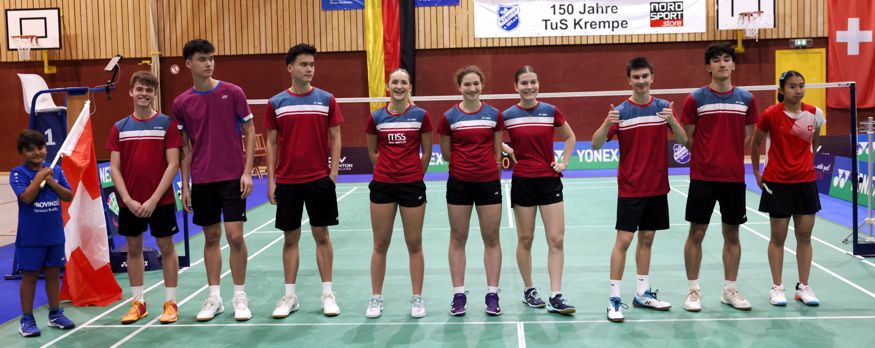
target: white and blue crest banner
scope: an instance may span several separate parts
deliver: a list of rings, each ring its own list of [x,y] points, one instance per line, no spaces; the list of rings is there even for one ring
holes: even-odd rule
[[[558,36],[611,35],[685,33],[700,33],[706,31],[706,0],[564,0],[474,0],[474,24],[476,38],[492,38]]]

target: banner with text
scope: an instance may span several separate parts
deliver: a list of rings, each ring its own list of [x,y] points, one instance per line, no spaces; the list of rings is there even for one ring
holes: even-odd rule
[[[640,34],[693,33],[706,32],[706,0],[658,1],[652,0],[474,0],[475,38],[566,36],[623,35]]]

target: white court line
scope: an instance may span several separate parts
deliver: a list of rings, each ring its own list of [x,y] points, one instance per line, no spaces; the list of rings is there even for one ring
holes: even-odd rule
[[[505,189],[506,205],[507,209],[508,221],[508,228],[513,229],[514,227],[514,219],[513,210],[511,206],[511,188],[510,184],[506,183],[504,185]]]
[[[157,316],[145,325],[144,325],[111,346],[111,348],[116,348],[120,346],[148,328],[154,325],[161,317]],[[281,241],[285,238],[284,233],[248,257],[247,260],[251,260],[275,244]],[[178,303],[178,307],[180,307],[205,290],[208,289],[208,285],[205,285]],[[337,198],[338,202],[356,190],[356,186],[349,191]],[[230,269],[221,274],[220,280],[232,272]],[[302,222],[302,224],[309,223],[309,217]]]
[[[44,348],[52,345],[84,328],[88,328],[91,324],[128,303],[133,299],[128,297],[127,299],[109,309],[81,325],[77,325],[75,328],[56,338],[40,346],[40,348]],[[262,224],[244,235],[243,238],[254,233],[265,226],[275,221],[275,217]],[[178,274],[180,274],[205,261],[203,257],[186,268],[180,269]],[[144,290],[144,295],[159,286],[164,284],[164,280],[161,281]],[[220,248],[220,250],[227,249],[230,245],[226,244]],[[357,189],[357,187],[353,187],[353,189],[347,192],[343,197]]]
[[[443,322],[424,322],[420,321],[410,322],[385,322],[375,321],[346,323],[342,322],[300,323],[289,322],[261,323],[226,323],[222,324],[214,323],[176,324],[163,325],[152,327],[156,329],[193,328],[238,327],[338,327],[361,326],[435,326],[439,325],[454,326],[479,325],[483,326],[490,325],[514,325],[518,327],[522,324],[538,325],[548,324],[552,325],[561,324],[600,324],[617,325],[603,319],[579,320],[510,321],[505,322],[497,321]],[[625,322],[650,323],[703,322],[782,321],[853,320],[860,320],[875,319],[875,316],[861,316],[817,316],[795,317],[790,316],[782,317],[739,317],[717,318],[677,318],[655,319],[626,319]],[[127,328],[142,326],[134,324],[132,325],[94,325],[87,327],[91,329],[104,329]]]
[[[518,347],[523,348],[527,347],[526,346],[525,334],[524,323],[522,322],[517,322],[517,331]]]
[[[855,288],[860,291],[869,296],[875,299],[875,293],[873,293],[859,285],[843,277],[812,260],[812,265],[822,270],[828,274]],[[751,232],[756,235],[768,242],[770,241],[770,238],[765,236],[749,227],[748,227],[741,223],[740,227]],[[784,246],[784,250],[794,255],[796,255],[795,251],[788,248],[789,247]],[[678,190],[673,187],[671,187],[672,190],[688,198],[688,196],[682,192]],[[720,212],[715,209],[714,212],[721,216]]]

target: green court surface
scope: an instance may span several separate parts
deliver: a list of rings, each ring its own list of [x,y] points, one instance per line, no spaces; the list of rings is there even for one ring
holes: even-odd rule
[[[686,175],[671,177],[670,205],[672,229],[656,233],[650,279],[660,298],[674,304],[667,313],[633,308],[624,311],[627,322],[615,325],[604,318],[608,297],[608,264],[613,243],[617,185],[614,178],[565,179],[566,220],[564,294],[579,311],[573,316],[561,316],[526,307],[520,300],[523,285],[515,263],[516,232],[508,218],[508,192],[505,192],[501,237],[504,254],[501,284],[502,316],[487,317],[483,300],[486,288],[482,257],[483,246],[474,224],[469,238],[466,288],[470,291],[467,315],[459,318],[447,314],[452,296],[447,257],[449,238],[443,182],[428,182],[428,204],[423,237],[426,265],[425,291],[428,316],[419,320],[409,317],[410,284],[403,235],[396,232],[390,251],[384,295],[386,308],[381,319],[366,319],[364,314],[370,294],[369,264],[372,245],[366,184],[338,184],[338,195],[341,224],[331,229],[334,246],[334,287],[342,314],[331,319],[321,314],[320,281],[316,267],[313,241],[306,232],[301,239],[301,266],[297,288],[301,309],[286,319],[272,319],[271,312],[283,293],[281,257],[282,233],[273,227],[275,207],[266,204],[251,211],[245,227],[249,256],[246,288],[254,318],[246,322],[235,322],[230,304],[232,283],[227,270],[228,250],[223,248],[225,269],[221,284],[227,311],[208,323],[197,323],[194,318],[206,295],[205,272],[200,255],[203,239],[200,234],[192,239],[193,267],[181,272],[178,294],[180,320],[167,326],[157,323],[164,295],[160,272],[147,272],[146,285],[150,316],[133,325],[120,326],[119,321],[130,305],[126,300],[108,307],[66,308],[66,313],[79,325],[75,330],[63,331],[46,327],[47,308],[35,311],[43,336],[26,340],[18,335],[17,319],[0,327],[2,347],[55,345],[61,347],[151,346],[156,345],[258,347],[281,346],[398,346],[495,347],[594,346],[603,347],[690,346],[732,347],[741,346],[784,346],[803,347],[866,346],[875,340],[875,331],[870,329],[875,317],[875,264],[847,255],[849,247],[840,243],[849,229],[821,218],[815,225],[814,258],[810,282],[821,302],[821,307],[807,307],[791,299],[797,274],[794,255],[785,253],[784,281],[790,303],[785,307],[772,307],[767,300],[771,281],[766,253],[769,233],[768,218],[754,210],[760,196],[747,192],[749,222],[741,228],[743,254],[738,286],[754,306],[746,313],[719,303],[723,280],[722,241],[719,224],[713,224],[705,240],[701,279],[704,309],[696,314],[681,309],[688,282],[684,272],[683,247],[689,225],[683,219],[688,183]],[[535,283],[545,295],[549,293],[544,234],[539,226],[533,251]],[[635,273],[634,244],[629,251],[623,285],[623,300],[631,304]],[[121,273],[118,279],[129,299],[127,275]],[[789,250],[795,249],[795,238],[790,236],[786,245]],[[711,221],[720,222],[716,211]]]

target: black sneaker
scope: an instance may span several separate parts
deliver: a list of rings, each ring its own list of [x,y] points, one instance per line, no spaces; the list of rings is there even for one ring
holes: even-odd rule
[[[524,291],[523,302],[527,304],[529,307],[536,308],[545,308],[546,304],[540,297],[538,293],[536,288],[532,287]]]
[[[547,304],[547,308],[548,312],[568,315],[576,312],[576,308],[573,306],[565,303],[566,300],[562,297],[562,294],[557,294],[556,296],[549,298],[549,303]]]

